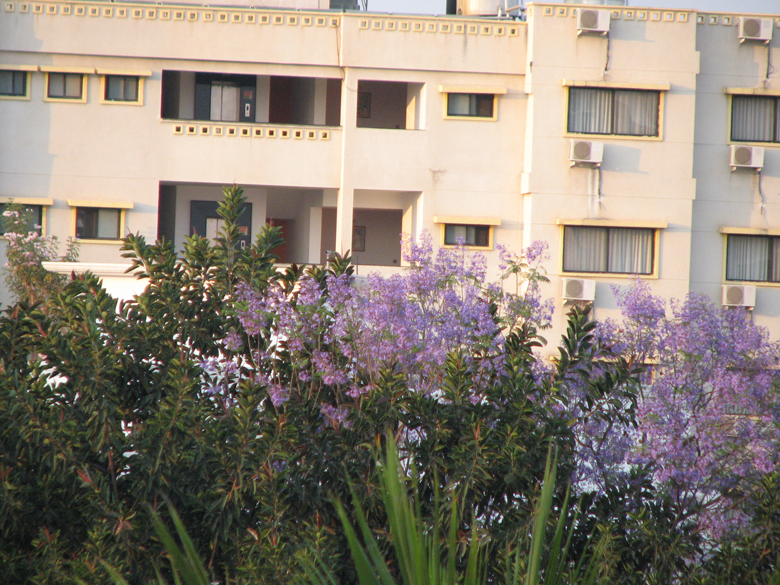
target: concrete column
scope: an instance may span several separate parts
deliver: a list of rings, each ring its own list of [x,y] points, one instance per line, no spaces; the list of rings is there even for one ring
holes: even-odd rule
[[[341,177],[337,198],[336,221],[336,252],[343,253],[352,248],[352,236],[354,197],[355,187],[352,175],[355,171],[348,157],[352,151],[349,147],[351,138],[357,130],[356,123],[358,75],[353,70],[348,68],[344,68],[345,81],[342,87],[341,118],[342,126]]]
[[[418,83],[407,83],[407,115],[406,128],[420,130],[425,128],[424,84]]]
[[[252,228],[251,241],[253,244],[257,236],[266,223],[267,213],[267,201],[268,197],[266,187],[248,187],[244,189],[248,202],[252,204]]]
[[[315,125],[326,125],[326,120],[327,87],[327,78],[314,78],[314,100],[313,123]]]
[[[323,211],[322,207],[317,207],[313,206],[309,208],[309,230],[308,253],[307,262],[313,264],[319,264],[321,260],[322,220]]]
[[[404,206],[402,221],[402,232],[411,236],[415,241],[423,231],[423,193],[407,194]],[[400,264],[403,266],[408,266],[408,263],[402,258]]]
[[[336,251],[342,254],[351,249],[352,243],[353,210],[354,202],[354,190],[350,188],[346,188],[341,187],[338,193],[338,201],[336,213]]]
[[[270,89],[270,76],[257,76],[256,95],[256,122],[261,123],[267,123],[269,119]]]
[[[195,85],[196,76],[195,72],[191,72],[181,71],[180,76],[179,119],[192,120],[195,116]]]

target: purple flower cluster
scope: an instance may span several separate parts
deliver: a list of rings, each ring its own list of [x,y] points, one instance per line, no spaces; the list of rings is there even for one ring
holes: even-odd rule
[[[740,309],[724,309],[713,304],[708,297],[691,294],[683,301],[672,301],[668,317],[665,302],[651,294],[647,284],[637,281],[628,288],[614,291],[623,315],[622,323],[608,321],[600,325],[598,334],[604,346],[628,359],[648,364],[651,370],[643,381],[636,411],[636,426],[607,424],[604,420],[590,420],[582,429],[584,478],[598,482],[598,474],[616,473],[634,464],[652,465],[656,482],[684,508],[702,510],[698,519],[701,527],[714,537],[733,529],[738,514],[723,514],[733,503],[734,494],[744,493],[748,485],[762,475],[780,468],[780,402],[778,392],[780,385],[780,345],[769,341],[766,331],[754,325],[748,313]]]
[[[538,328],[549,325],[552,303],[542,302],[538,282],[543,280],[539,267],[547,247],[539,242],[529,249],[530,259],[504,253],[508,270],[512,270],[517,282],[516,291],[506,292],[501,287],[486,285],[487,264],[483,254],[472,254],[462,246],[434,252],[430,236],[426,233],[415,243],[408,237],[403,240],[403,258],[409,269],[388,279],[373,274],[357,286],[351,275],[327,276],[324,285],[308,274],[298,279],[291,291],[284,283],[272,283],[262,294],[243,284],[238,290],[238,318],[252,341],[253,363],[275,406],[280,407],[297,392],[319,397],[325,417],[340,424],[349,408],[359,407],[361,397],[375,387],[382,372],[389,371],[403,376],[411,388],[429,394],[440,388],[447,356],[457,354],[470,365],[474,375],[474,396],[480,396],[479,386],[503,364],[503,332],[526,322]],[[229,336],[224,342],[238,348],[240,339]]]

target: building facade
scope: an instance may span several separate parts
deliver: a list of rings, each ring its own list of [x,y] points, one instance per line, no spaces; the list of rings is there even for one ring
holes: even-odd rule
[[[694,290],[721,302],[753,306],[753,319],[780,338],[780,32],[780,17],[610,6],[529,4],[524,19],[457,16],[427,17],[304,9],[266,9],[149,4],[3,0],[0,12],[0,204],[14,200],[33,207],[48,235],[79,238],[83,263],[121,263],[120,238],[129,232],[172,240],[180,249],[186,234],[215,235],[220,225],[215,211],[224,185],[243,185],[250,206],[242,222],[247,243],[267,221],[282,227],[287,244],[278,252],[285,262],[320,263],[329,250],[352,250],[360,273],[397,271],[403,265],[398,235],[431,233],[436,244],[450,245],[460,238],[485,253],[496,274],[499,244],[516,251],[540,238],[551,246],[545,295],[557,299],[556,331],[563,329],[566,304],[591,301],[598,319],[616,314],[611,285],[626,285],[633,274],[648,280],[655,294],[679,298]]]

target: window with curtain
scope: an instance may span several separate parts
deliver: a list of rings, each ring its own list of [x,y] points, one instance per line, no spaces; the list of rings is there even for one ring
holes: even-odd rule
[[[727,235],[726,280],[735,281],[780,282],[780,237],[740,235]]]
[[[444,227],[444,245],[463,245],[475,247],[484,247],[486,248],[490,246],[490,231],[493,226],[485,225],[470,225],[446,224]]]
[[[16,71],[0,70],[0,96],[19,97],[27,96],[27,73],[22,71]]]
[[[447,117],[461,117],[494,118],[494,112],[495,94],[461,93],[448,93],[446,98],[447,100]]]
[[[653,273],[654,265],[655,237],[656,230],[640,228],[586,227],[576,226],[564,226],[563,272],[630,274],[645,275]]]
[[[102,208],[80,207],[76,209],[76,237],[80,239],[98,239],[115,240],[120,239],[121,218],[125,210],[112,208]]]
[[[104,99],[107,101],[130,102],[139,102],[139,77],[133,76],[107,75],[105,79],[105,90]]]
[[[780,98],[765,96],[750,96],[732,95],[731,140],[739,142],[780,142]]]
[[[80,74],[58,73],[49,73],[48,77],[47,98],[82,100],[83,95],[83,87],[84,75]]]
[[[569,91],[568,118],[568,133],[638,136],[659,136],[659,116],[660,92],[656,91],[626,90],[570,87]]]

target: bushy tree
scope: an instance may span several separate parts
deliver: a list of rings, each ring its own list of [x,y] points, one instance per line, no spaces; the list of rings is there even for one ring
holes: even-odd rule
[[[136,275],[150,281],[146,291],[130,302],[116,303],[90,274],[76,277],[41,306],[19,303],[0,318],[0,442],[0,572],[15,582],[104,582],[106,562],[137,584],[171,577],[151,515],[166,498],[179,512],[212,579],[226,584],[291,582],[304,577],[300,551],[319,556],[344,584],[356,580],[334,500],[358,503],[385,553],[391,550],[376,463],[388,432],[398,444],[402,463],[416,466],[422,516],[430,517],[437,493],[452,494],[460,509],[457,530],[461,547],[474,532],[483,540],[490,582],[502,582],[509,557],[533,526],[533,498],[544,475],[549,444],[559,448],[559,482],[553,494],[561,507],[568,477],[580,482],[581,502],[569,509],[573,540],[565,568],[598,553],[604,582],[640,583],[642,574],[659,582],[681,580],[701,548],[698,509],[713,509],[736,493],[725,472],[706,485],[712,500],[680,497],[664,473],[690,459],[662,459],[652,439],[663,436],[663,426],[649,415],[653,391],[641,377],[644,362],[668,354],[669,374],[659,363],[652,384],[668,379],[672,397],[692,367],[715,350],[694,359],[682,336],[664,344],[665,318],[637,318],[626,326],[596,325],[581,311],[572,311],[554,363],[539,357],[540,333],[550,321],[551,304],[542,300],[544,246],[537,243],[518,257],[503,251],[500,283],[490,284],[483,259],[458,248],[434,253],[428,238],[404,244],[409,270],[391,279],[356,279],[347,257],[333,256],[324,267],[277,267],[271,252],[280,242],[278,230],[266,227],[251,248],[240,249],[237,221],[245,199],[233,186],[218,209],[225,225],[216,243],[192,236],[179,257],[169,242],[150,243],[129,235],[123,249]],[[776,349],[756,335],[743,339],[745,361],[723,361],[726,373],[770,363]],[[762,470],[757,457],[738,482],[743,495],[755,493]],[[771,518],[771,508],[756,494],[749,504]],[[775,542],[774,527],[764,526],[761,543]],[[769,402],[774,381],[762,378]],[[658,412],[674,410],[671,402],[652,407]],[[753,378],[733,379],[723,392]],[[650,439],[638,429],[659,426]]]
[[[523,295],[486,286],[483,265],[458,250],[434,259],[430,247],[409,248],[414,267],[405,278],[366,282],[358,295],[347,259],[334,258],[326,267],[277,269],[269,251],[279,244],[278,231],[267,228],[251,248],[240,250],[236,222],[244,197],[233,187],[219,209],[226,225],[217,245],[198,237],[187,238],[181,258],[166,241],[149,246],[141,237],[128,236],[124,248],[136,275],[150,279],[146,291],[131,302],[116,303],[90,274],[72,279],[42,310],[20,303],[0,319],[0,391],[7,406],[0,415],[2,502],[0,517],[2,571],[19,582],[103,581],[103,559],[140,584],[165,569],[149,512],[166,496],[181,513],[213,577],[224,582],[276,582],[292,580],[301,570],[296,556],[301,549],[321,551],[346,582],[353,579],[331,494],[347,495],[349,482],[357,479],[360,498],[377,530],[386,522],[377,494],[376,456],[386,429],[402,438],[405,451],[425,472],[425,492],[455,485],[465,503],[475,508],[480,528],[495,535],[494,557],[529,520],[529,495],[541,477],[548,441],[567,442],[571,433],[551,404],[559,402],[556,374],[539,379],[539,361],[533,352],[539,321],[517,312],[524,298],[538,302],[536,267],[515,262],[514,271],[531,285]],[[503,319],[512,319],[511,331],[502,334]],[[464,516],[464,529],[476,519]]]

